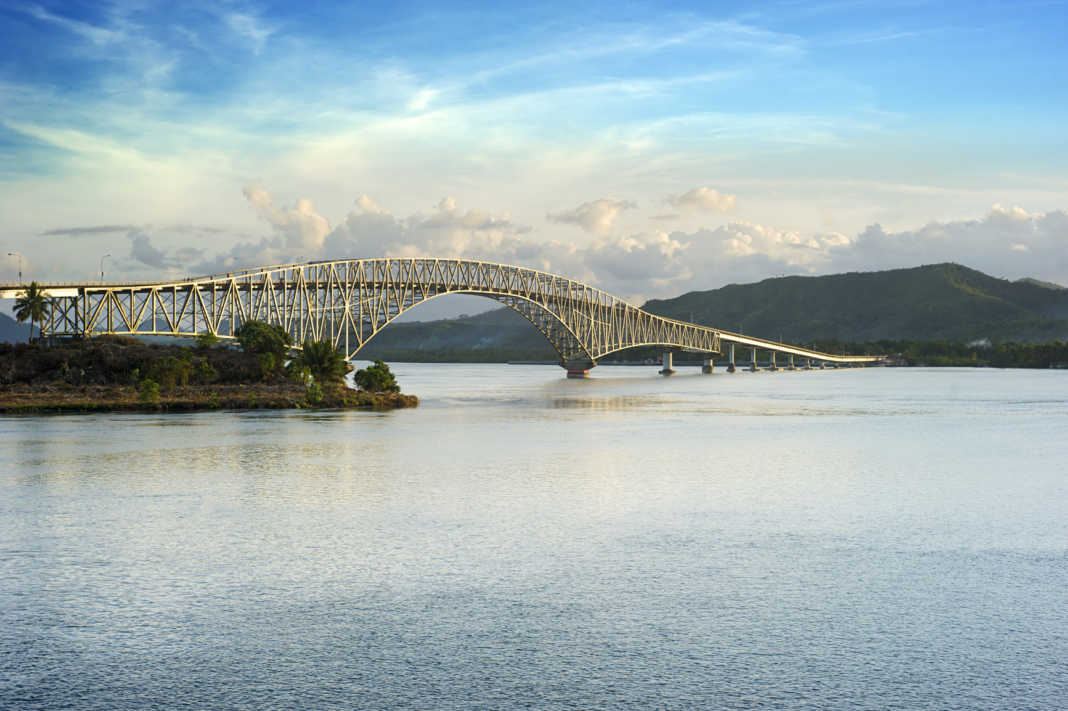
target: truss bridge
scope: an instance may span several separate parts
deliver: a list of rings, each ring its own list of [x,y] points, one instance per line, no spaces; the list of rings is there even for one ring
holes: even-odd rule
[[[518,312],[538,329],[560,356],[560,363],[572,376],[583,376],[604,356],[641,345],[664,349],[664,374],[671,373],[672,353],[682,351],[703,356],[707,373],[711,371],[714,356],[729,352],[728,370],[733,372],[735,345],[751,349],[753,370],[757,370],[756,350],[768,353],[774,367],[776,354],[806,359],[805,363],[854,365],[879,361],[881,357],[836,355],[657,316],[594,287],[565,277],[527,268],[473,260],[422,258],[376,258],[309,262],[260,267],[174,281],[126,283],[40,283],[50,299],[42,330],[44,336],[141,335],[194,336],[207,332],[229,340],[244,321],[259,320],[284,328],[298,345],[308,340],[329,340],[352,361],[364,345],[401,314],[433,298],[447,294],[474,294],[490,298]],[[22,286],[0,284],[0,298],[15,298]]]

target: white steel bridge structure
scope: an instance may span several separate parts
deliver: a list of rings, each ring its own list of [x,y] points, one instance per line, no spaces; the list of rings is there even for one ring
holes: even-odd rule
[[[653,315],[599,289],[565,277],[527,268],[467,259],[407,258],[373,258],[319,261],[258,267],[174,281],[126,283],[40,283],[48,297],[48,314],[42,325],[43,336],[142,335],[194,336],[208,332],[227,340],[244,321],[258,320],[284,328],[298,346],[308,340],[329,340],[351,361],[374,336],[404,312],[440,295],[465,293],[488,297],[513,309],[530,321],[552,345],[569,374],[582,375],[608,354],[640,346],[656,346],[665,350],[664,373],[670,373],[670,352],[685,351],[702,355],[710,372],[713,357],[729,347],[731,371],[735,345],[751,348],[754,370],[757,349],[771,353],[804,358],[818,363],[861,364],[881,361],[881,356],[836,355]],[[0,298],[15,298],[24,286],[0,284]]]

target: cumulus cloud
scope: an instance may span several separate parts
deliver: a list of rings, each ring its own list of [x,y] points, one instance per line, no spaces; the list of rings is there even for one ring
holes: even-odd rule
[[[150,235],[142,231],[136,229],[131,231],[126,235],[131,242],[130,257],[136,262],[146,266],[164,270],[171,270],[190,265],[203,257],[204,250],[187,246],[182,246],[173,250],[157,247]]]
[[[690,245],[665,232],[656,232],[649,234],[637,234],[622,238],[600,240],[579,253],[584,262],[602,282],[625,284],[629,293],[634,287],[647,288],[650,281],[661,285],[692,276],[683,254]]]
[[[266,192],[251,192],[249,197],[269,222],[273,234],[258,241],[246,241],[202,263],[204,273],[304,259],[425,256],[482,259],[538,268],[585,281],[633,302],[784,274],[820,274],[914,266],[952,260],[998,276],[1017,278],[1027,276],[1063,283],[1068,275],[1068,216],[1064,212],[1036,213],[995,205],[987,215],[977,220],[929,223],[917,229],[892,232],[875,223],[853,236],[838,232],[806,233],[742,220],[687,232],[655,230],[614,236],[602,223],[598,236],[586,245],[537,238],[529,227],[516,223],[508,213],[495,213],[477,208],[461,209],[453,197],[443,198],[432,211],[399,218],[365,194],[358,197],[351,211],[332,229],[304,200],[294,210],[279,210]],[[134,257],[146,265],[173,266],[177,258],[148,241],[131,237]],[[578,225],[586,214],[590,225],[597,226],[592,202],[568,212]]]
[[[476,208],[460,211],[453,197],[443,198],[429,215],[416,214],[404,219],[397,218],[364,194],[357,202],[358,211],[352,211],[330,233],[325,242],[324,255],[334,258],[353,256],[429,256],[481,258],[481,254],[493,254],[513,257],[522,250],[523,236],[530,228],[515,224],[507,213],[496,215]]]
[[[699,186],[687,192],[676,195],[669,195],[664,201],[678,209],[691,211],[720,212],[727,212],[735,206],[736,196],[731,194],[721,193],[714,189],[704,186]]]
[[[620,200],[612,198],[602,198],[595,201],[585,203],[569,210],[548,214],[547,219],[552,222],[577,225],[588,232],[598,235],[606,235],[610,233],[619,214],[624,210],[635,208],[637,204],[628,200]]]
[[[362,194],[355,202],[356,205],[362,212],[372,214],[390,214],[390,212],[377,204],[371,197],[366,194]]]
[[[132,258],[145,265],[162,269],[171,267],[173,264],[164,251],[155,247],[148,236],[143,234],[131,234],[131,248],[130,255]]]
[[[725,284],[752,281],[783,274],[817,275],[856,270],[903,268],[948,261],[962,263],[995,276],[1012,279],[1030,276],[1057,283],[1068,281],[1068,216],[1064,211],[1031,214],[1019,208],[995,205],[985,217],[975,220],[930,223],[918,229],[892,232],[875,223],[853,237],[839,232],[808,234],[745,221],[689,232],[653,233],[612,240],[603,239],[580,251],[578,257],[602,288],[624,295],[673,296],[687,291],[716,288]]]
[[[872,269],[914,266],[918,264],[952,261],[962,263],[992,274],[1014,277],[1033,276],[1054,281],[1063,280],[1068,276],[1068,215],[1063,210],[1044,213],[1029,213],[1019,207],[1008,208],[995,204],[984,218],[975,220],[929,223],[915,230],[888,232],[878,223],[864,229],[851,244],[849,249],[838,250],[832,263],[841,267]]]
[[[326,219],[317,213],[311,200],[304,198],[298,200],[294,208],[288,210],[276,207],[269,192],[259,187],[245,187],[243,191],[246,198],[263,218],[271,225],[276,235],[282,238],[286,246],[313,251],[321,249],[325,239],[331,230]]]

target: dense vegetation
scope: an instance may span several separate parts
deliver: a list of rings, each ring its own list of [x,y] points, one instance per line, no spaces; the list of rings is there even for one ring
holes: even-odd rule
[[[247,353],[229,348],[195,348],[146,344],[130,337],[102,336],[86,340],[67,342],[48,347],[35,344],[0,344],[0,385],[23,384],[114,385],[138,385],[145,377],[155,380],[165,389],[192,384],[238,384],[263,380],[259,363]]]
[[[327,407],[402,407],[417,404],[415,397],[402,395],[386,364],[376,364],[372,384],[385,384],[380,388],[365,387],[362,393],[345,386],[343,378],[349,367],[340,353],[330,343],[310,341],[287,365],[289,336],[276,327],[249,321],[236,333],[243,349],[220,346],[213,335],[201,336],[194,347],[149,344],[130,338],[107,336],[55,344],[0,344],[0,411],[152,409],[276,408],[312,405]]]
[[[353,382],[361,389],[369,392],[380,393],[386,392],[395,393],[401,391],[394,376],[386,364],[380,360],[376,360],[370,367],[356,371]]]

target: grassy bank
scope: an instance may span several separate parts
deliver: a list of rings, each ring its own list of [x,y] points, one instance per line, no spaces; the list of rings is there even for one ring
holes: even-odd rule
[[[41,387],[22,385],[0,387],[0,414],[80,413],[97,412],[168,412],[228,410],[325,408],[384,410],[417,406],[417,396],[395,393],[372,393],[345,388],[325,391],[317,402],[310,402],[306,388],[298,385],[252,385],[190,386],[177,388],[150,401],[144,400],[137,388],[130,386],[79,386],[58,385]]]

